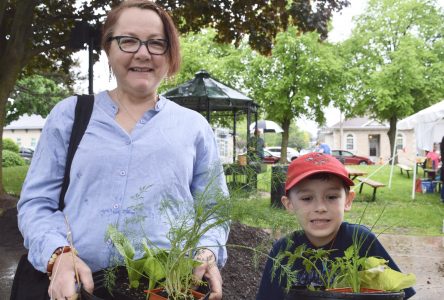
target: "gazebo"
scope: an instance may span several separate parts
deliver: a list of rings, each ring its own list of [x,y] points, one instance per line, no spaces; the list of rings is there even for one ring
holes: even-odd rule
[[[249,141],[249,130],[252,114],[255,116],[255,122],[257,122],[258,106],[252,99],[236,90],[212,78],[206,70],[201,70],[196,73],[194,78],[176,87],[165,92],[161,95],[180,105],[205,114],[207,120],[210,122],[212,112],[228,112],[233,115],[233,163],[236,158],[236,122],[239,114],[247,114],[247,144]]]

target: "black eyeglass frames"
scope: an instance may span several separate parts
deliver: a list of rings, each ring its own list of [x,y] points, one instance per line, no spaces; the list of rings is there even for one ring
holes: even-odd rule
[[[128,53],[134,53],[138,52],[141,46],[144,45],[146,46],[149,53],[153,55],[161,55],[165,54],[168,49],[168,40],[164,39],[150,39],[143,41],[138,38],[129,36],[115,36],[109,38],[108,41],[116,40],[121,51]]]

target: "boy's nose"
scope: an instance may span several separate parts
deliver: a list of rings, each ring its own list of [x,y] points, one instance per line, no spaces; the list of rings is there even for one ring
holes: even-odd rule
[[[319,199],[315,200],[315,211],[318,212],[323,212],[327,211],[326,204],[325,206],[325,201],[322,199]]]

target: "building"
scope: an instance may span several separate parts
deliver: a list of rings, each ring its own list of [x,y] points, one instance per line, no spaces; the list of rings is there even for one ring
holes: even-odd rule
[[[10,138],[15,142],[21,147],[35,149],[41,134],[44,125],[47,120],[38,115],[29,115],[25,114],[17,120],[12,122],[3,129],[3,138]]]
[[[223,164],[233,163],[233,141],[232,134],[228,128],[213,128],[214,133],[215,131],[216,140],[218,144],[219,152],[221,160]]]
[[[332,149],[340,149],[347,150],[357,155],[370,157],[374,162],[385,161],[389,160],[391,151],[389,139],[387,134],[389,129],[389,125],[385,123],[381,123],[366,117],[357,117],[359,118],[346,119],[345,121],[337,123],[330,127],[325,127],[321,129],[318,135],[320,140],[330,145]],[[396,141],[397,149],[407,153],[416,153],[414,131],[412,130],[402,130],[398,132]],[[342,137],[341,134],[341,126],[342,128]]]
[[[30,115],[25,114],[17,120],[12,122],[4,128],[3,134],[3,138],[10,138],[21,147],[35,149],[39,139],[46,120],[38,115]],[[228,128],[214,128],[214,130],[219,148],[221,159],[223,163],[233,163],[233,143],[232,134]]]

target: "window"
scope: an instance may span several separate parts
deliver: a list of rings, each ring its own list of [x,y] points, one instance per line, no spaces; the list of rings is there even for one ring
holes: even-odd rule
[[[348,150],[353,151],[354,149],[354,138],[353,134],[347,134],[346,137],[346,150]]]
[[[17,145],[20,146],[21,146],[21,138],[19,137],[17,137],[16,140]]]
[[[36,144],[36,138],[31,138],[31,142],[30,146],[34,148],[35,148]]]
[[[395,147],[397,151],[398,150],[403,149],[405,146],[405,138],[404,134],[400,133],[398,133],[396,137]]]

